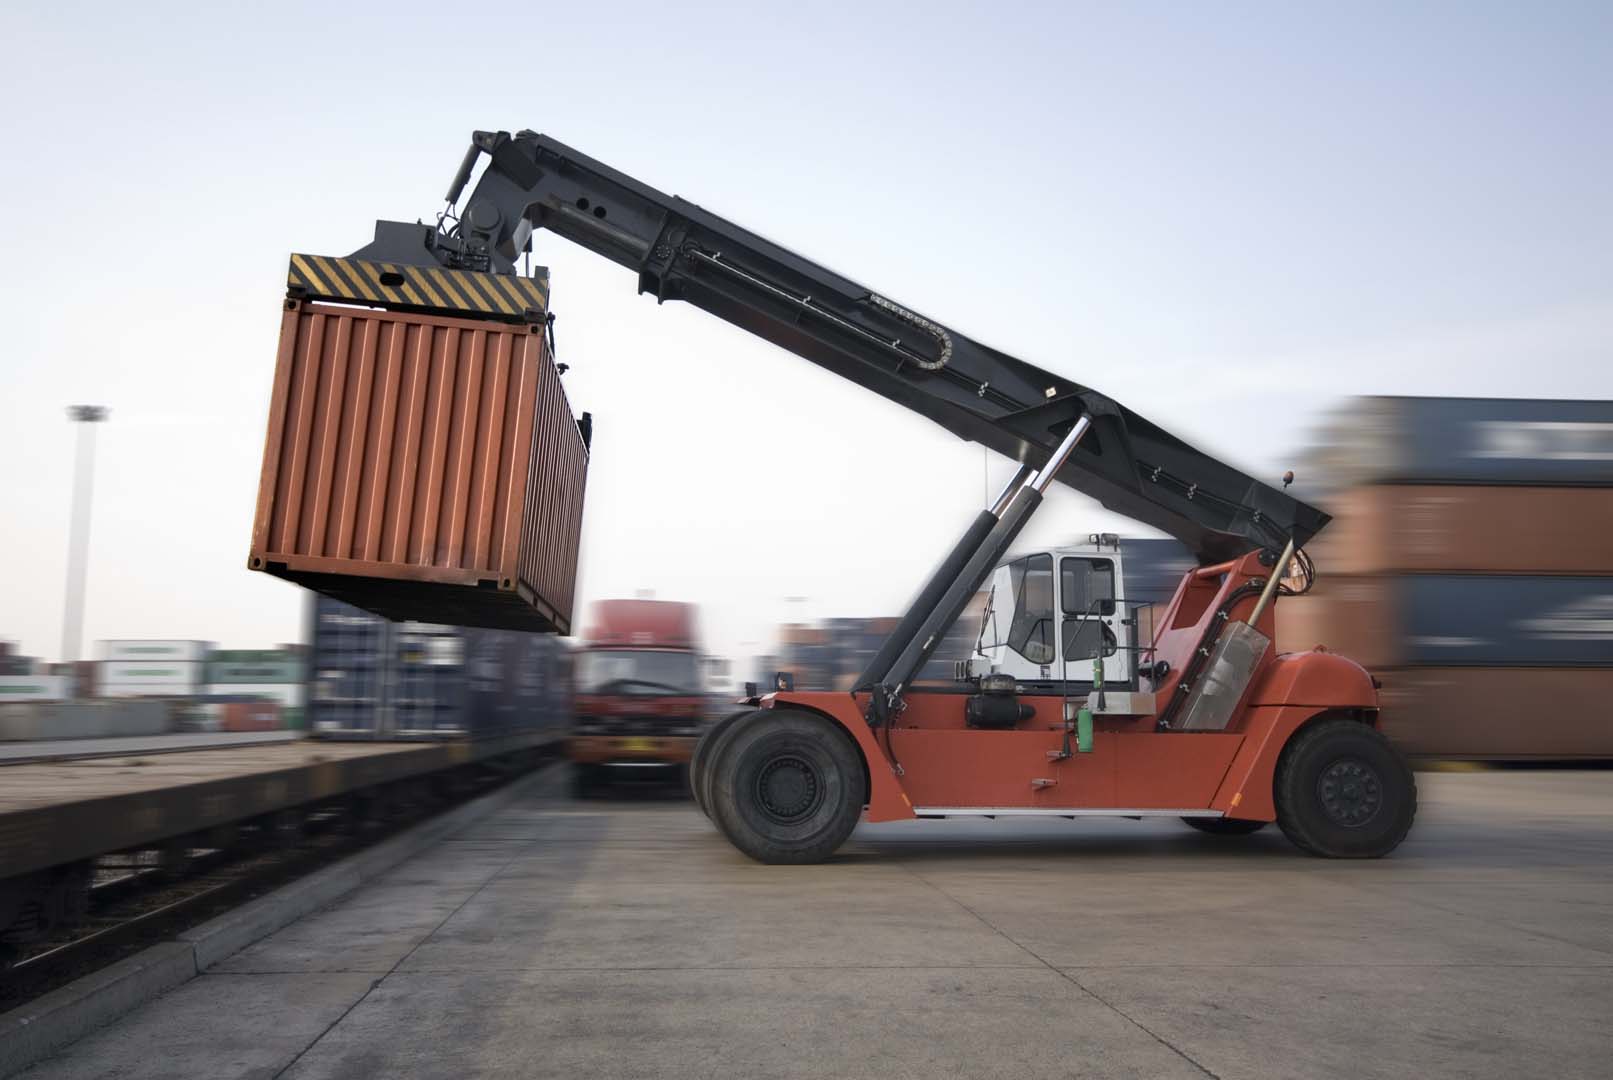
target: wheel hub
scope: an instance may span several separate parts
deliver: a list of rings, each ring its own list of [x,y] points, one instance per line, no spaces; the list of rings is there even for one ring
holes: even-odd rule
[[[1324,813],[1332,823],[1350,828],[1360,827],[1372,821],[1381,810],[1383,787],[1380,776],[1371,765],[1357,758],[1344,758],[1333,762],[1322,771],[1317,781],[1317,794]]]
[[[807,817],[821,804],[823,786],[817,770],[811,762],[794,755],[780,755],[768,761],[758,773],[756,786],[757,802],[768,816],[781,823],[789,824]]]

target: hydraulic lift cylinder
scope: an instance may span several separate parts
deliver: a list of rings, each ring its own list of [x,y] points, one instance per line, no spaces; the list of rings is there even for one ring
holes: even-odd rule
[[[990,509],[981,511],[949,554],[938,566],[898,624],[887,637],[853,687],[858,691],[883,683],[893,663],[910,642],[926,618],[941,600],[950,584],[954,581],[996,525],[1015,493],[1021,488],[1032,473],[1031,466],[1022,465],[999,495]]]
[[[906,689],[948,630],[1012,544],[1042,500],[1044,491],[1091,426],[1090,417],[1082,415],[1036,475],[1016,491],[988,536],[950,583],[939,602],[932,608],[883,679],[882,684],[896,697]]]

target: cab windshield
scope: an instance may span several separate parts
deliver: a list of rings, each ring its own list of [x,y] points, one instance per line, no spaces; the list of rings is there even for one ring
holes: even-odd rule
[[[577,654],[575,672],[577,692],[585,694],[662,695],[691,695],[700,693],[700,681],[696,657],[693,652],[634,649],[617,650],[588,650]]]

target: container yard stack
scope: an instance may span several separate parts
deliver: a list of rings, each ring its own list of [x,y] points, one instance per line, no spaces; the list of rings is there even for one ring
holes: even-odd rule
[[[97,665],[95,661],[52,662],[43,666],[44,674],[65,677],[70,697],[77,699],[94,697],[98,683],[97,672]]]
[[[836,646],[826,628],[801,624],[784,624],[779,629],[779,669],[793,675],[795,688],[801,690],[829,690],[837,673]]]
[[[1336,521],[1309,549],[1320,575],[1312,595],[1282,601],[1278,619],[1278,648],[1294,651],[1321,645],[1359,660],[1382,680],[1383,727],[1409,754],[1502,759],[1613,757],[1613,557],[1613,402],[1485,399],[1369,398],[1352,402],[1328,425],[1310,471]]]
[[[70,701],[74,697],[73,678],[68,675],[44,675],[8,674],[0,676],[0,703],[15,702]]]
[[[827,621],[826,626],[831,640],[836,647],[834,672],[830,689],[848,691],[872,659],[885,639],[895,628],[899,620],[886,617],[868,618],[834,618]]]
[[[957,663],[976,654],[988,590],[981,590],[972,597],[964,611],[948,630],[916,678],[920,681],[949,682],[954,680]]]
[[[16,643],[11,641],[0,640],[0,677],[15,676],[25,676],[33,674],[34,658],[20,655]]]
[[[283,707],[276,701],[254,700],[222,700],[214,698],[196,704],[189,710],[192,728],[207,731],[238,732],[279,730],[286,726]]]
[[[267,649],[263,650],[215,650],[209,655],[206,665],[204,694],[207,698],[221,701],[227,699],[268,701],[276,703],[283,709],[286,727],[299,727],[307,680],[306,659],[301,650]]]
[[[305,718],[311,734],[321,738],[403,740],[553,731],[557,738],[564,734],[570,701],[565,645],[553,635],[391,621],[328,597],[313,595]]]
[[[210,642],[190,640],[105,640],[97,642],[99,684],[94,692],[103,697],[143,697],[188,698],[198,695],[204,683],[206,660],[213,647]]]
[[[588,450],[583,424],[574,418],[542,329],[543,310],[530,311],[535,323],[476,320],[312,303],[293,295],[285,304],[249,565],[385,617],[494,628],[570,632]],[[547,272],[518,283],[547,298]],[[293,258],[292,285],[297,286],[299,256]]]
[[[1175,539],[1123,538],[1116,539],[1116,546],[1121,556],[1124,595],[1126,599],[1126,616],[1137,619],[1136,641],[1143,645],[1152,645],[1156,629],[1155,619],[1164,613],[1184,575],[1197,566],[1197,561],[1185,545]]]

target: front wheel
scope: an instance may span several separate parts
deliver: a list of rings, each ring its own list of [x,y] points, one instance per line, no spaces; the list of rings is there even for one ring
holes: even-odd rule
[[[580,762],[573,762],[571,766],[571,789],[572,797],[576,799],[586,799],[591,798],[597,789],[599,781],[598,774],[598,766],[592,764]]]
[[[1301,731],[1285,748],[1278,763],[1274,790],[1279,827],[1294,844],[1309,853],[1330,858],[1378,858],[1394,850],[1409,832],[1416,813],[1416,783],[1409,766],[1381,733],[1363,723],[1345,719],[1325,720]]]
[[[715,821],[737,848],[760,862],[792,864],[820,862],[838,849],[856,825],[867,797],[861,757],[849,736],[833,722],[811,713],[776,709],[734,729],[706,764],[710,811]]]
[[[697,741],[688,768],[688,783],[690,795],[697,806],[709,818],[711,814],[709,794],[709,765],[718,752],[730,729],[740,721],[759,712],[755,709],[745,709],[727,715],[706,730]]]

